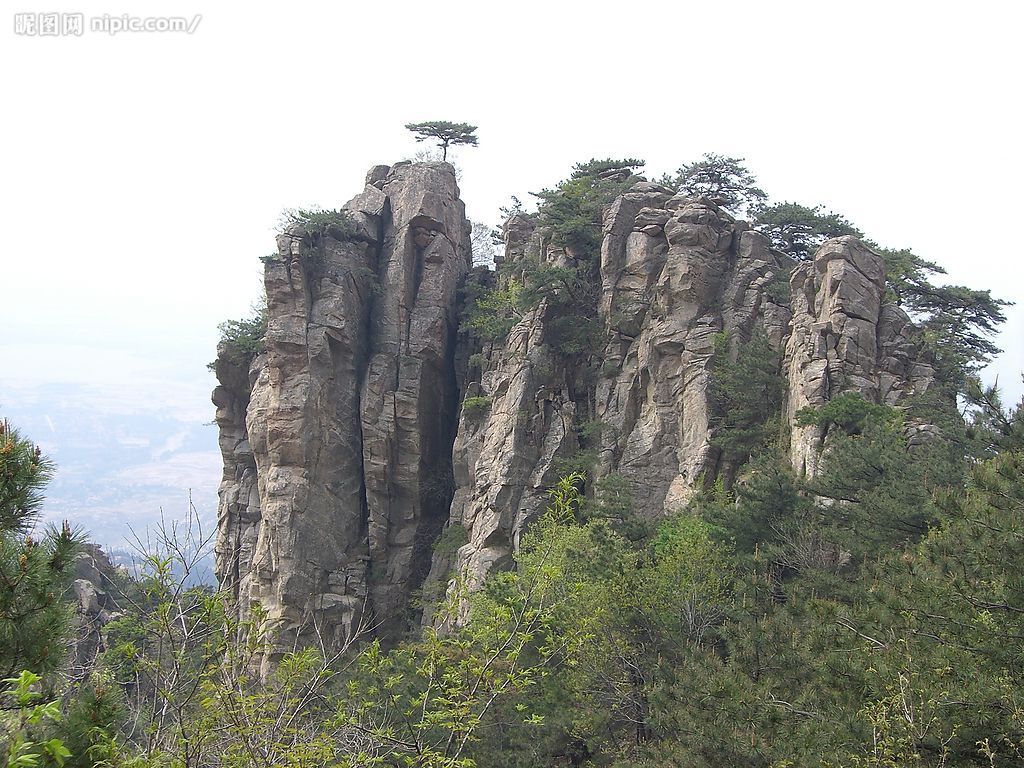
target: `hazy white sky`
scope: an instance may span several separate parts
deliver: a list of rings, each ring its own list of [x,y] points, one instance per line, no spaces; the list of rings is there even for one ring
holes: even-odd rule
[[[1022,302],[1024,287],[1015,222],[1024,206],[1020,113],[1023,5],[1009,2],[649,2],[641,4],[588,2],[291,2],[281,5],[199,0],[131,4],[138,16],[200,18],[194,33],[90,32],[90,17],[122,14],[126,6],[105,0],[59,8],[85,17],[84,35],[47,37],[14,34],[18,6],[10,7],[0,35],[0,89],[4,107],[0,167],[0,217],[5,245],[0,261],[0,386],[6,377],[77,380],[131,380],[133,367],[118,360],[175,361],[175,377],[202,384],[215,345],[217,322],[246,313],[259,291],[260,257],[273,249],[273,227],[283,207],[318,205],[335,207],[359,190],[367,167],[407,157],[419,148],[402,126],[413,120],[449,119],[479,124],[480,147],[456,152],[470,217],[493,224],[499,205],[562,179],[572,164],[596,156],[639,156],[655,175],[711,151],[745,157],[772,199],[829,205],[884,245],[907,247],[949,268],[950,278]],[[1024,306],[1010,310],[998,372],[1012,395],[1019,395],[1024,359]],[[99,348],[92,366],[60,350]],[[213,410],[203,401],[173,403],[178,411]]]

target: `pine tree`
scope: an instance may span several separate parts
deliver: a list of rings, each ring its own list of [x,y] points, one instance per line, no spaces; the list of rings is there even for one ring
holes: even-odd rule
[[[418,123],[408,123],[405,127],[416,135],[416,141],[420,142],[432,139],[438,141],[438,146],[442,151],[442,160],[446,161],[449,146],[460,145],[466,145],[477,146],[478,138],[475,134],[477,126],[466,123],[454,123],[446,121],[430,121]]]
[[[989,290],[978,290],[956,285],[939,285],[932,281],[934,276],[947,274],[945,269],[916,255],[909,249],[879,249],[886,263],[887,282],[890,297],[910,314],[919,326],[922,339],[929,350],[940,378],[958,393],[972,399],[972,376],[1001,350],[990,339],[1005,320],[1004,308],[1013,303],[992,296]]]
[[[744,159],[730,157],[706,152],[701,160],[680,166],[675,177],[666,177],[664,181],[686,195],[707,197],[732,213],[754,210],[764,206],[767,200],[767,194],[756,186],[756,177],[743,165]]]
[[[61,529],[50,526],[39,535],[34,532],[42,501],[42,490],[52,475],[53,465],[32,442],[23,437],[4,420],[0,425],[0,677],[8,678],[25,668],[39,674],[51,670],[60,663],[70,616],[69,606],[61,599],[74,556],[80,544],[80,537],[66,522]]]
[[[770,238],[774,247],[799,260],[811,259],[814,250],[828,239],[845,235],[863,238],[863,233],[842,215],[825,211],[820,205],[812,208],[796,203],[784,202],[759,210],[755,222],[756,227]]]

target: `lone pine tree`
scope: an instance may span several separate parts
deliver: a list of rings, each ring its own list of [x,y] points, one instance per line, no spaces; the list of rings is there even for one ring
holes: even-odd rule
[[[416,141],[436,140],[442,152],[442,160],[446,161],[449,146],[460,145],[466,145],[477,146],[478,138],[475,134],[477,126],[466,123],[455,123],[447,121],[428,121],[419,123],[408,123],[405,127],[416,135]]]

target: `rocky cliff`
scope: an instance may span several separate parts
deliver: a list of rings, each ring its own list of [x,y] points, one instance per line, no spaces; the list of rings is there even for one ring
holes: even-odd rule
[[[728,339],[734,355],[756,332],[778,353],[791,425],[798,410],[852,390],[891,405],[930,386],[932,371],[917,355],[906,314],[886,301],[882,258],[852,237],[828,241],[809,262],[795,264],[743,221],[736,221],[710,200],[682,197],[656,184],[639,180],[604,210],[596,306],[597,339],[587,367],[553,341],[559,319],[545,300],[526,313],[501,342],[483,342],[461,325],[460,289],[471,263],[467,221],[451,167],[439,162],[372,168],[364,191],[344,206],[338,221],[292,225],[278,239],[278,255],[266,260],[268,325],[263,351],[253,359],[226,345],[219,350],[215,401],[225,465],[219,512],[218,575],[244,614],[258,602],[276,624],[282,649],[317,634],[336,644],[369,621],[385,636],[397,637],[416,617],[414,593],[426,584],[435,595],[455,567],[477,584],[494,569],[508,567],[524,530],[545,506],[547,490],[567,468],[584,463],[595,482],[613,476],[625,487],[638,514],[651,518],[680,509],[696,486],[737,470],[714,444],[709,380],[717,340]],[[577,255],[557,245],[532,216],[517,214],[505,224],[504,274],[514,273],[519,259],[572,265]],[[792,427],[789,444],[794,468],[813,475],[829,436],[821,427]],[[461,547],[431,548],[446,527],[465,531]]]
[[[340,643],[371,617],[383,634],[398,632],[412,591],[430,569],[431,544],[446,522],[451,495],[451,452],[458,402],[454,363],[458,287],[470,264],[469,229],[451,165],[404,164],[371,169],[364,191],[347,203],[337,221],[293,225],[278,237],[276,256],[265,260],[268,324],[262,353],[253,360],[223,346],[215,366],[220,384],[214,392],[225,470],[221,491],[217,569],[221,584],[235,594],[242,616],[257,602],[277,626],[281,648],[289,648],[301,636],[319,632],[329,644]]]

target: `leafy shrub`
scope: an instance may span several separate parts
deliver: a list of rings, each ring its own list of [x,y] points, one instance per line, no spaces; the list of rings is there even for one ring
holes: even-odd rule
[[[593,466],[596,462],[598,457],[597,450],[581,450],[569,456],[556,458],[553,464],[554,471],[561,477],[572,475],[582,477],[589,477]]]
[[[481,291],[470,299],[466,311],[469,326],[480,338],[490,341],[499,341],[505,339],[511,330],[522,317],[519,297],[520,287],[515,283],[510,283],[506,288]]]
[[[279,224],[279,229],[283,230],[295,226],[303,228],[312,236],[322,235],[329,235],[336,239],[344,239],[355,234],[357,230],[352,220],[349,212],[341,209],[327,209],[317,208],[307,209],[295,208],[283,210]]]
[[[433,549],[436,554],[445,555],[452,555],[460,548],[469,542],[469,533],[465,527],[460,524],[452,523],[445,528],[435,542]]]
[[[578,262],[568,266],[545,263],[538,254],[532,254],[508,266],[500,285],[495,285],[493,273],[471,275],[466,284],[465,316],[469,326],[483,339],[503,340],[519,320],[546,301],[549,313],[546,317],[546,342],[564,355],[585,355],[593,353],[600,343],[601,325],[596,321],[597,275],[604,208],[639,179],[632,171],[643,166],[643,161],[628,158],[621,160],[594,160],[576,165],[569,179],[535,194],[539,199],[539,222],[555,245],[569,249]]]
[[[6,704],[0,712],[0,725],[6,737],[0,756],[9,768],[33,768],[50,761],[59,766],[72,754],[58,738],[45,739],[34,732],[58,722],[61,717],[59,702],[53,701],[38,703],[42,695],[34,688],[41,678],[30,671],[22,671],[18,677],[7,678],[2,681],[9,689],[7,693],[13,701],[13,706]]]
[[[221,335],[219,340],[238,356],[250,361],[263,350],[268,321],[267,308],[264,304],[255,310],[254,314],[247,318],[225,321],[218,326]]]
[[[554,349],[563,355],[570,356],[584,356],[597,353],[601,347],[601,324],[596,318],[572,314],[566,314],[552,318],[546,325],[545,341]]]
[[[592,419],[581,422],[577,427],[576,430],[581,440],[588,441],[600,439],[602,435],[611,431],[612,427],[598,419]]]
[[[764,292],[770,301],[776,304],[786,306],[790,305],[792,297],[789,279],[792,272],[791,268],[778,269],[764,287]]]
[[[546,189],[536,194],[540,201],[540,223],[550,231],[555,244],[571,248],[577,255],[595,261],[601,245],[603,208],[640,178],[632,173],[644,165],[643,161],[633,158],[594,160],[576,165],[570,177],[557,185],[554,189]],[[608,175],[615,170],[625,171],[622,175]]]
[[[482,414],[489,410],[492,404],[492,398],[488,396],[475,396],[465,398],[463,402],[463,413],[469,418],[473,418]]]
[[[65,768],[94,768],[98,751],[102,750],[104,742],[116,733],[117,725],[126,715],[121,689],[108,673],[100,671],[92,674],[90,678],[79,687],[74,697],[67,705],[66,711],[56,730],[59,737],[71,753],[64,764]]]
[[[652,534],[652,524],[637,513],[634,504],[633,482],[618,473],[611,473],[598,480],[594,485],[594,497],[585,501],[583,508],[584,520],[605,520],[609,522],[613,530],[626,540],[632,542],[643,541]]]

